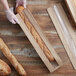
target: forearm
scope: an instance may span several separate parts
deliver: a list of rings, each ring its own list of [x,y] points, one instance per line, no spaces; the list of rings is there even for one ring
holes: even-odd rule
[[[7,0],[0,0],[4,7],[6,16],[9,21],[14,24],[18,23],[19,25],[19,22],[16,16],[13,11],[13,10],[14,9],[10,10]]]
[[[3,5],[5,10],[9,10],[9,8],[7,0],[0,0],[1,1]]]

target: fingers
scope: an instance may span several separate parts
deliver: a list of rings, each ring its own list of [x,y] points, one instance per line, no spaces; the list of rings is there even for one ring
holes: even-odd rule
[[[21,5],[25,7],[23,8],[26,8],[26,0],[16,0],[16,8]]]
[[[16,2],[16,9],[19,5],[18,2],[17,4]]]
[[[20,24],[20,23],[17,18],[15,18],[9,21],[13,24]]]
[[[13,19],[9,19],[9,21],[13,24],[17,24],[15,23],[20,24],[15,14],[12,18]],[[10,10],[13,14],[14,12],[13,11],[13,7],[11,7]]]
[[[26,7],[26,0],[23,0],[23,5],[25,9]]]
[[[16,9],[19,5],[20,0],[16,0]]]
[[[20,24],[19,19],[18,21],[17,17],[15,17],[14,20],[17,24]]]
[[[9,20],[12,24],[16,24],[16,22],[12,19],[13,20]]]
[[[26,4],[25,3],[23,4],[24,8],[26,8]]]
[[[15,23],[20,24],[16,16],[13,11],[13,8],[9,8],[11,9],[5,11],[6,16],[9,21],[13,24],[17,24]]]
[[[14,17],[12,20],[8,20],[13,24],[20,24],[20,23],[17,18],[18,17]]]

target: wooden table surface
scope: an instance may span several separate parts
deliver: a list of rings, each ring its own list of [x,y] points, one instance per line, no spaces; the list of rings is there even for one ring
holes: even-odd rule
[[[64,65],[54,72],[52,73],[50,73],[44,64],[41,60],[36,52],[21,29],[18,24],[14,25],[12,24],[6,19],[5,14],[3,10],[3,8],[0,2],[0,38],[1,36],[6,43],[10,49],[12,53],[16,56],[17,60],[22,64],[25,69],[27,73],[27,76],[74,76],[76,73],[76,72],[73,68],[65,51],[64,47],[61,42],[56,31],[52,22],[49,17],[46,9],[52,5],[52,4],[57,3],[62,3],[63,6],[69,19],[73,26],[74,24],[71,17],[70,18],[70,13],[69,15],[68,10],[65,4],[64,0],[27,0],[27,7],[31,12],[39,24],[45,34],[49,40],[53,47],[59,55],[60,56],[61,56],[64,62],[67,62]],[[0,53],[0,58],[7,62],[10,66],[12,68],[12,72],[10,76],[19,76],[16,71],[12,66],[9,61],[5,58],[1,52]],[[15,6],[15,1],[17,0],[8,0],[10,8],[11,6]]]

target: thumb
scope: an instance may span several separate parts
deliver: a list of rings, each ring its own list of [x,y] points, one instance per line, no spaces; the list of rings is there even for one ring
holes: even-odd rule
[[[18,7],[18,3],[16,3],[16,9]]]
[[[16,22],[12,19],[13,20],[9,20],[12,24],[16,24]]]
[[[26,4],[23,4],[24,8],[26,8]]]
[[[14,20],[17,24],[20,24],[19,19],[18,21],[17,17],[15,17]]]

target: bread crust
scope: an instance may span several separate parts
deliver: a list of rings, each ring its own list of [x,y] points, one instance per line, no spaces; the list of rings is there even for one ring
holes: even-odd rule
[[[5,76],[10,74],[11,73],[11,69],[7,63],[0,59],[0,76]]]

